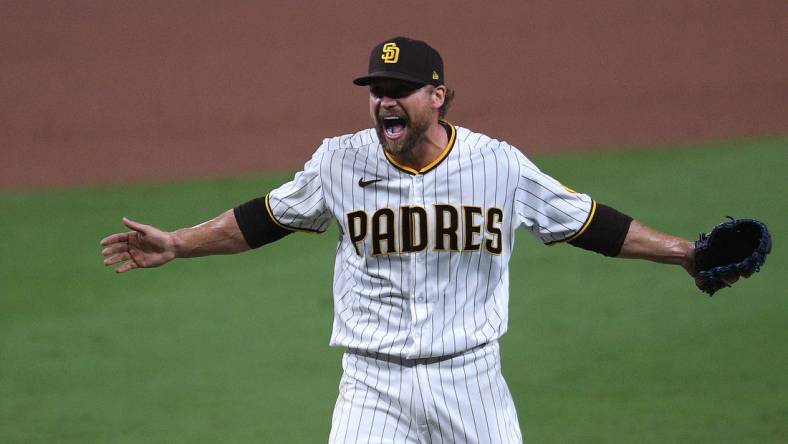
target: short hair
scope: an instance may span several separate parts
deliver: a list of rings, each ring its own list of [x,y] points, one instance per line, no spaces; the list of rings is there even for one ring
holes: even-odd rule
[[[455,96],[455,92],[452,88],[446,87],[446,91],[444,101],[442,105],[439,110],[439,118],[444,119],[448,113],[453,101]]]
[[[439,119],[444,119],[447,115],[452,103],[455,96],[455,91],[447,86],[443,85],[446,89],[445,97],[444,98],[444,102],[439,109]],[[434,92],[436,87],[432,85],[428,85],[430,93]]]

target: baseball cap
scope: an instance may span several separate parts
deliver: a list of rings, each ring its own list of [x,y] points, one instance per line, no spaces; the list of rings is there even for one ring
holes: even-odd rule
[[[385,41],[376,46],[370,53],[368,74],[353,80],[354,84],[361,86],[369,85],[375,78],[386,78],[405,80],[423,85],[430,84],[436,86],[445,84],[443,62],[439,53],[425,42],[400,36]]]

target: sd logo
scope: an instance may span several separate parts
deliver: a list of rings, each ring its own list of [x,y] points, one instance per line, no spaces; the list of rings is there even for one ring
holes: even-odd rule
[[[399,55],[399,49],[396,43],[387,43],[383,46],[382,55],[382,60],[386,63],[397,63]]]

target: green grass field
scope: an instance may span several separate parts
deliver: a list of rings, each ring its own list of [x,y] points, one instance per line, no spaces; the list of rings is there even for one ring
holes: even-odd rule
[[[162,268],[117,275],[102,266],[98,241],[121,228],[123,214],[168,229],[195,224],[253,196],[261,195],[290,176],[288,175],[181,183],[0,194],[0,443],[325,443],[340,374],[340,351],[327,347],[332,318],[331,277],[336,234],[290,236],[283,241],[245,255],[180,261]],[[788,229],[788,205],[782,192],[788,188],[788,138],[770,138],[687,147],[535,157],[541,168],[571,186],[663,230],[692,239],[728,215],[764,219],[774,234],[775,248],[763,272],[710,299],[697,291],[681,269],[642,262],[613,260],[567,246],[544,247],[522,232],[512,264],[510,331],[502,341],[505,371],[528,443],[788,443],[788,309],[786,270],[788,255],[781,242]]]

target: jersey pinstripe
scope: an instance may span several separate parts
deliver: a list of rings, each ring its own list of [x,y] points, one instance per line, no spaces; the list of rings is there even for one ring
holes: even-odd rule
[[[500,354],[498,344],[494,342],[448,359],[425,364],[419,364],[398,358],[376,356],[368,354],[346,353],[342,359],[343,374],[332,420],[332,427],[329,444],[368,443],[459,443],[468,444],[495,443],[518,444],[523,442],[514,404],[500,368]]]
[[[444,123],[450,136],[449,144],[435,161],[418,172],[398,164],[384,153],[373,128],[325,140],[293,180],[270,192],[266,199],[268,212],[279,225],[292,230],[323,232],[333,223],[338,223],[341,236],[336,254],[333,289],[335,311],[331,345],[411,359],[452,355],[498,339],[507,330],[509,289],[508,266],[518,228],[524,228],[547,244],[564,241],[579,235],[593,218],[595,203],[588,195],[573,192],[542,172],[515,147],[476,132]]]

